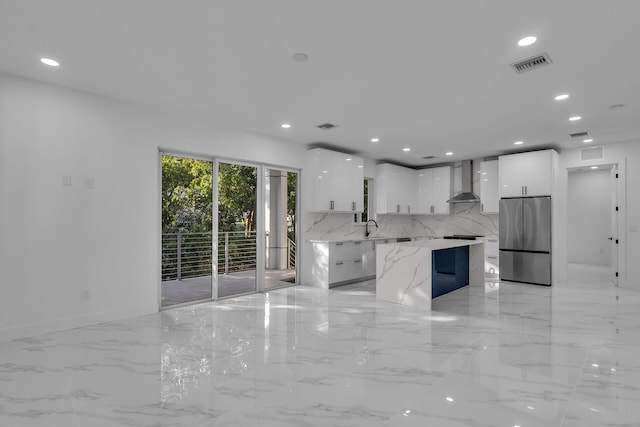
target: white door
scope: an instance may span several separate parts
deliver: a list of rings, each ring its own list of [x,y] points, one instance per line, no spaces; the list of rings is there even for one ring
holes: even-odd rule
[[[611,246],[611,279],[614,285],[618,286],[618,247],[619,249],[618,222],[618,181],[617,177],[618,173],[618,169],[617,165],[614,165],[611,171]]]

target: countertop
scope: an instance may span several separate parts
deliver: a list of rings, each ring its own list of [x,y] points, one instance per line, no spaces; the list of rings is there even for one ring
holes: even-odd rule
[[[396,245],[398,246],[409,247],[424,248],[433,250],[446,249],[455,247],[476,245],[480,244],[484,244],[484,240],[467,240],[445,239],[433,239],[429,240],[425,240],[406,242],[397,242],[389,243],[387,244],[392,246]]]
[[[401,237],[379,236],[366,237],[368,238],[363,237],[359,238],[349,237],[342,239],[309,239],[308,242],[311,243],[336,243],[357,242],[370,241],[391,240],[396,244],[395,240],[399,238],[408,238],[406,237]],[[416,239],[430,239],[430,237],[420,236],[413,236],[411,237],[407,237],[413,240]]]

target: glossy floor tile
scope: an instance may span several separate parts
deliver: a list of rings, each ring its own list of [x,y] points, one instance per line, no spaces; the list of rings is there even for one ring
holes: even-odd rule
[[[0,426],[433,426],[441,427],[458,426],[639,426],[640,418],[640,293],[617,288],[606,282],[576,282],[551,288],[531,285],[489,282],[482,286],[464,288],[434,300],[432,312],[375,300],[375,282],[371,281],[325,291],[302,286],[166,311],[161,313],[0,344]]]

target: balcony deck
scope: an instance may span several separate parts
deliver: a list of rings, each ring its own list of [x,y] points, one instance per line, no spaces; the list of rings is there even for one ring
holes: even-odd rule
[[[166,281],[162,281],[162,307],[185,303],[192,301],[211,299],[211,276],[202,276],[200,277]],[[218,277],[219,284],[218,289],[219,298],[256,291],[255,290],[256,283],[255,278],[256,272],[254,269],[245,271],[226,274],[220,274]],[[293,284],[289,281],[295,277],[295,270],[290,269],[288,270],[266,270],[265,275],[265,289],[270,289]]]

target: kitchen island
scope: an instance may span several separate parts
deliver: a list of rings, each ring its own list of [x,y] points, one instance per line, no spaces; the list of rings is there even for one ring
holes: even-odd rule
[[[467,285],[484,285],[484,241],[474,240],[432,239],[432,240],[379,244],[376,248],[376,295],[377,299],[398,303],[430,310],[432,299],[443,294]]]

